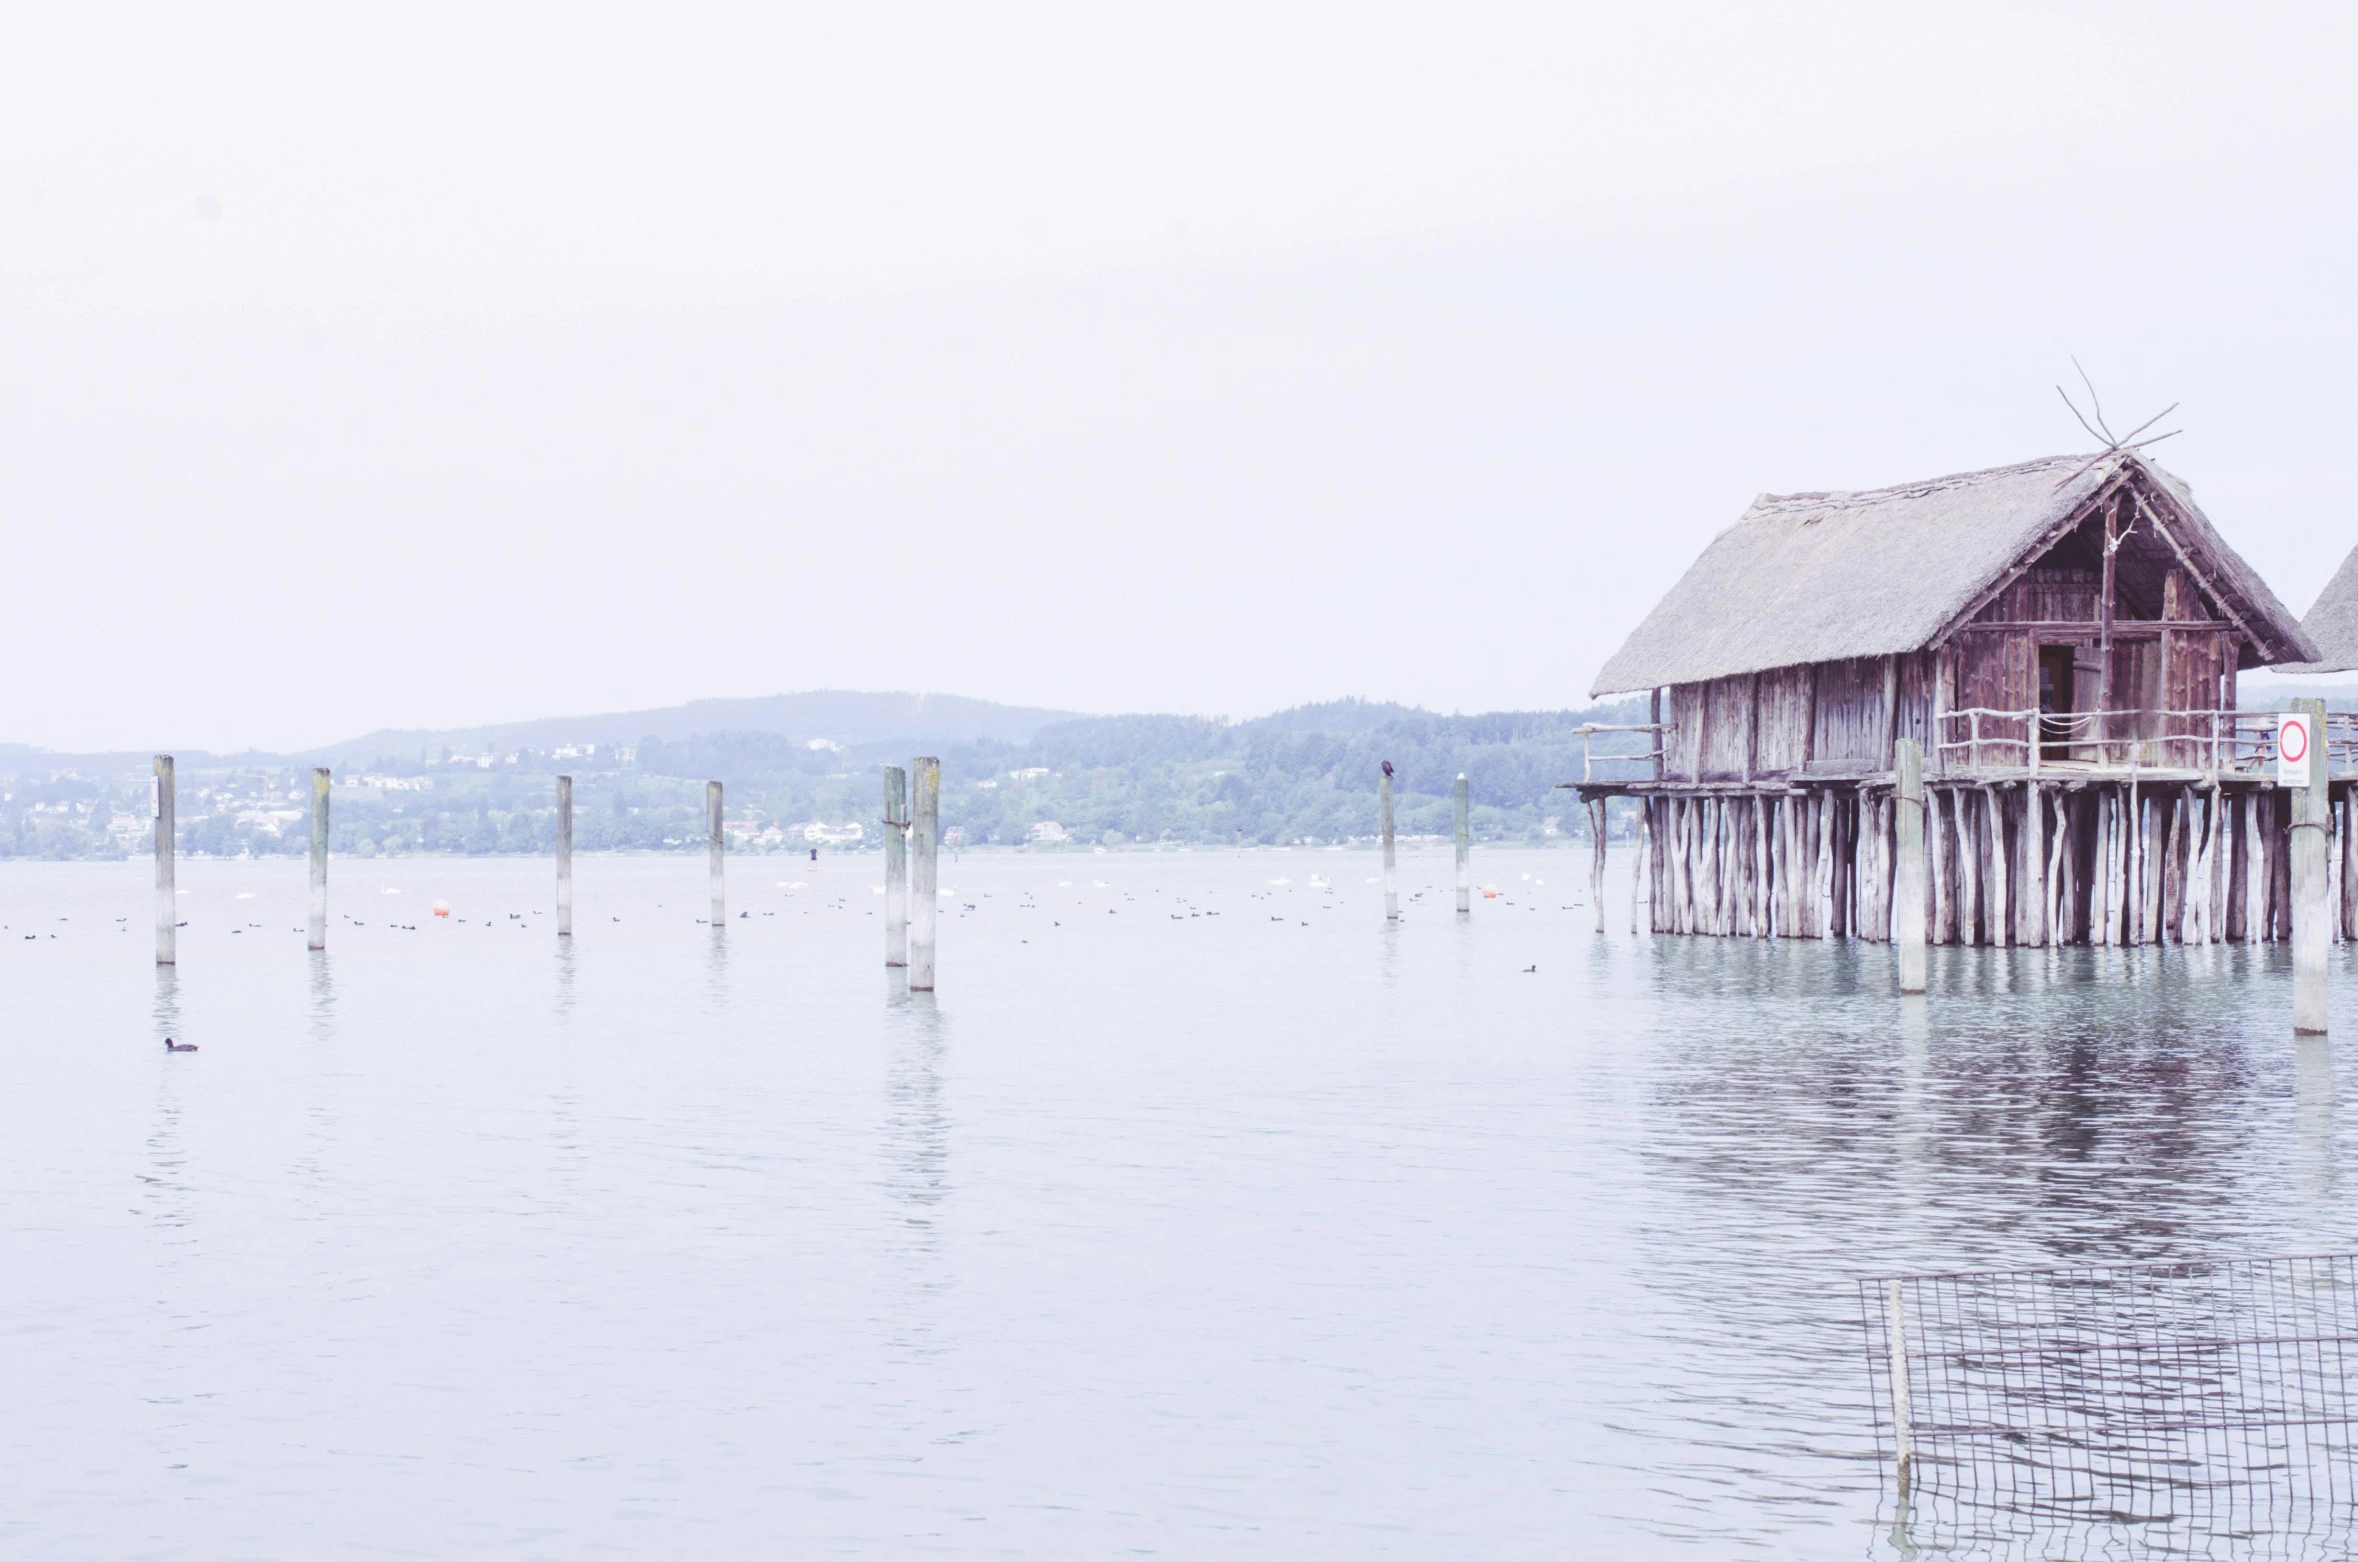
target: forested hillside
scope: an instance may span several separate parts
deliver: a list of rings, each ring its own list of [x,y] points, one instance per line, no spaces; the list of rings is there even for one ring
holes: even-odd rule
[[[1374,836],[1380,763],[1396,766],[1398,828],[1405,835],[1447,833],[1453,779],[1468,776],[1478,838],[1535,842],[1579,836],[1582,810],[1560,783],[1581,777],[1581,723],[1642,720],[1634,701],[1577,711],[1444,715],[1393,705],[1344,700],[1242,722],[1155,715],[1081,718],[1044,726],[1027,740],[936,745],[943,767],[943,824],[952,843],[1041,849],[1148,844],[1329,844]],[[874,846],[882,806],[879,767],[910,759],[906,743],[855,744],[779,732],[719,731],[676,740],[652,736],[592,753],[524,748],[500,755],[389,755],[339,770],[331,817],[339,854],[546,852],[553,842],[552,775],[575,775],[578,849],[697,849],[703,840],[703,782],[723,780],[736,850],[862,849]],[[148,849],[148,781],[117,759],[101,773],[20,756],[0,812],[0,856],[118,856]],[[183,850],[216,855],[298,853],[305,849],[306,768],[245,755],[181,765],[179,823]],[[1635,734],[1597,737],[1598,753],[1642,747]]]

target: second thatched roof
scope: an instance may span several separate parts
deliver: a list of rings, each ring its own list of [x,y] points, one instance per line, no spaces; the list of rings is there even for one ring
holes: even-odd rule
[[[2291,673],[2329,673],[2358,669],[2358,549],[2354,547],[2302,621],[2302,628],[2315,647],[2315,659],[2278,665],[2274,670]]]
[[[1821,662],[1913,652],[1935,643],[2018,569],[2035,559],[2083,518],[2089,504],[2119,477],[2137,483],[2206,577],[2261,643],[2261,661],[2315,656],[2301,625],[2201,514],[2185,484],[2135,453],[2063,456],[1870,491],[1765,495],[1717,538],[1607,663],[1589,692],[1598,696]]]

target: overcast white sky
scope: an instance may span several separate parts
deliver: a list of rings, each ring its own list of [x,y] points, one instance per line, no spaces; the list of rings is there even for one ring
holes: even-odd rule
[[[1246,714],[1349,693],[1465,710],[1580,705],[1598,665],[1699,548],[1760,490],[1866,486],[2086,447],[2051,390],[2077,353],[2124,422],[2182,400],[2185,434],[2156,451],[2297,612],[2353,544],[2355,43],[2352,11],[2080,6],[1186,7],[402,8],[397,11],[22,8],[0,60],[0,738],[67,747],[310,745],[386,725],[449,725],[820,687],[928,689],[1080,709]]]

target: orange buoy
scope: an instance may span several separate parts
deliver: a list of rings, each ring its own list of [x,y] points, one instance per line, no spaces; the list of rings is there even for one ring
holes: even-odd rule
[[[448,903],[442,900],[437,900],[431,908],[434,916],[445,918],[449,917],[451,913]]]

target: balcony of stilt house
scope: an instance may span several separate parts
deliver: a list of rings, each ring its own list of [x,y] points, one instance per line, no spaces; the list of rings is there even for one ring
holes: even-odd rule
[[[1896,743],[1909,738],[1926,754],[1927,923],[1932,942],[2002,946],[2270,941],[2290,938],[2289,795],[2276,789],[2276,715],[2237,708],[2238,672],[2318,659],[2303,628],[2219,535],[2183,484],[2134,451],[2046,460],[1869,492],[1765,496],[1716,539],[1598,676],[1595,694],[1647,693],[1649,721],[1593,730],[1578,790],[1599,822],[1613,799],[1629,799],[1633,919],[1661,933],[1888,940],[1893,926]],[[2351,806],[2358,775],[2358,716],[2328,718],[2336,938],[2358,922]]]

